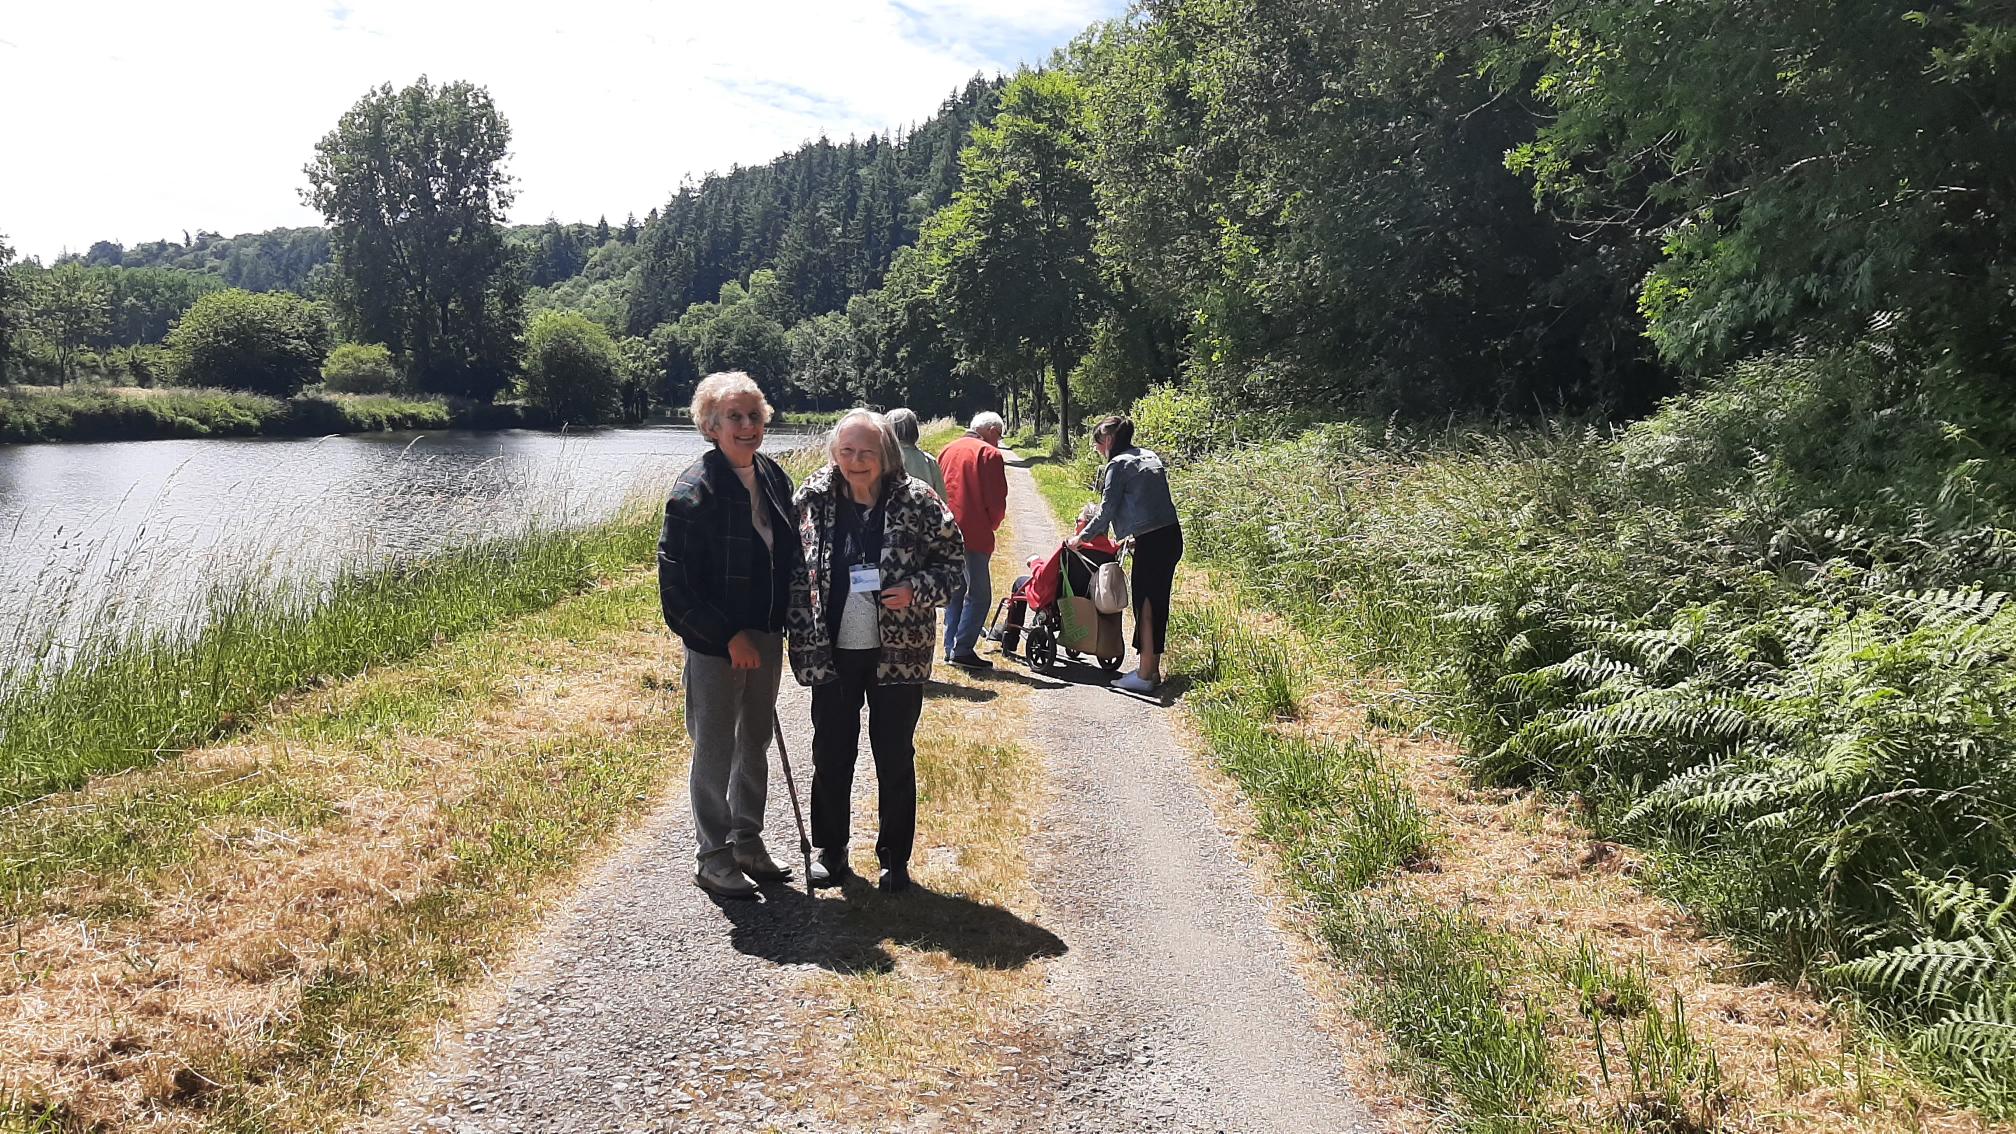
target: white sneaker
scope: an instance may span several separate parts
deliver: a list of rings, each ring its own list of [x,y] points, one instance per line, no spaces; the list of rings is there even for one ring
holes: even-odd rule
[[[1147,680],[1137,671],[1118,678],[1110,683],[1111,687],[1132,693],[1143,694],[1152,694],[1158,685]]]
[[[701,863],[694,879],[697,886],[719,896],[734,898],[748,898],[756,895],[759,887],[736,864],[732,856],[727,853],[717,853]]]

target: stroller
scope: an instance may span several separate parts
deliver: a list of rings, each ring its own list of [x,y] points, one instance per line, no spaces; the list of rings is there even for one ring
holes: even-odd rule
[[[1106,672],[1118,672],[1127,648],[1122,633],[1122,614],[1098,612],[1088,596],[1095,567],[1118,560],[1118,548],[1102,540],[1076,551],[1063,544],[1048,559],[1031,560],[1032,573],[1017,580],[1012,593],[998,604],[989,622],[990,636],[1001,642],[1004,653],[1013,653],[1018,638],[1024,639],[1022,657],[1029,669],[1038,673],[1054,667],[1060,647],[1072,661],[1091,654]]]

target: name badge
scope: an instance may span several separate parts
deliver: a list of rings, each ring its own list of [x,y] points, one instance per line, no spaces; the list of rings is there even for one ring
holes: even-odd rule
[[[873,592],[881,589],[881,575],[878,567],[869,565],[858,565],[850,570],[850,589],[854,592]]]

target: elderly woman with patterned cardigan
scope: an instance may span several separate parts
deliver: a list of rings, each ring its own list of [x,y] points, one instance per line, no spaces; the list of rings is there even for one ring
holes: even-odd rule
[[[788,629],[790,661],[797,681],[812,688],[814,778],[811,791],[812,840],[820,850],[809,881],[815,886],[840,886],[852,875],[847,860],[852,785],[864,702],[878,783],[880,888],[893,893],[907,888],[916,817],[914,737],[935,652],[936,606],[944,602],[962,575],[964,543],[948,508],[927,486],[907,475],[897,441],[883,418],[867,410],[853,410],[841,418],[828,439],[829,464],[809,476],[794,496],[805,568],[794,581]]]

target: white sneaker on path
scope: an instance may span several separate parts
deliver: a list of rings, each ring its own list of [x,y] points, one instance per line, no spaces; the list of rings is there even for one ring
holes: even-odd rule
[[[1149,681],[1140,675],[1138,671],[1123,676],[1112,681],[1110,685],[1114,688],[1133,693],[1142,694],[1149,694],[1155,691],[1157,684]]]

